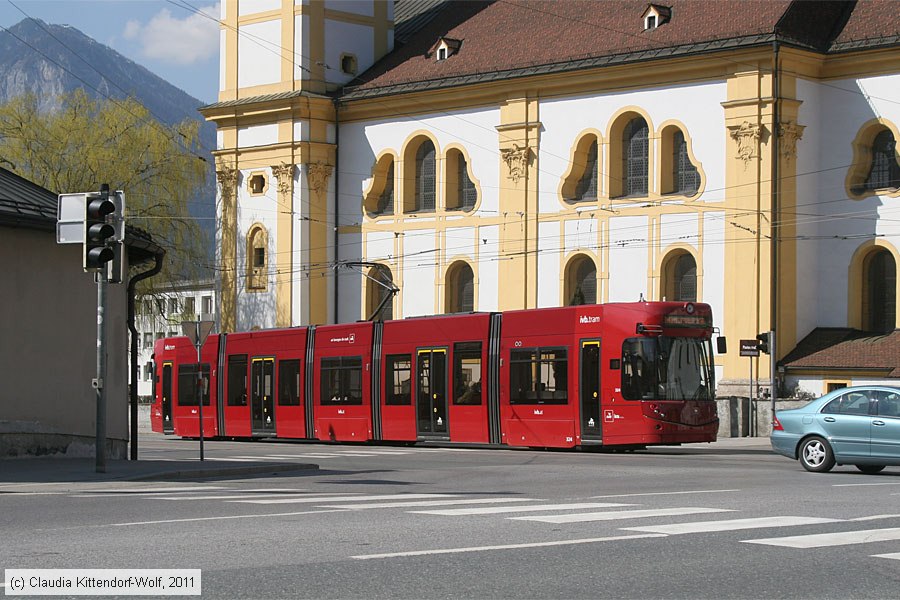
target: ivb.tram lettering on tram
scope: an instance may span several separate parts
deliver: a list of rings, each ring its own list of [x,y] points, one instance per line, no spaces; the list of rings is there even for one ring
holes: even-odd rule
[[[712,312],[707,304],[676,302],[636,302],[452,315],[211,335],[202,348],[199,366],[195,348],[186,337],[157,340],[154,357],[154,400],[151,417],[153,431],[187,437],[200,436],[198,401],[202,401],[205,437],[234,438],[271,437],[346,442],[408,442],[433,441],[535,447],[611,446],[630,447],[715,441],[718,428],[712,342]]]

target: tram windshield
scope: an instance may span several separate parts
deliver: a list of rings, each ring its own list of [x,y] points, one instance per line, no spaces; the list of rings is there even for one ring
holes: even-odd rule
[[[625,399],[634,400],[714,400],[714,376],[711,344],[709,339],[659,336],[626,339],[623,344],[622,365],[622,392]]]

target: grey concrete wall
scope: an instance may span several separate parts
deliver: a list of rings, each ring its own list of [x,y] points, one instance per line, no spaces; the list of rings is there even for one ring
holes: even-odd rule
[[[80,244],[57,245],[54,233],[27,229],[4,228],[0,234],[0,261],[4,266],[4,280],[0,288],[0,399],[0,457],[60,453],[69,453],[69,445],[77,454],[92,453],[96,419],[96,393],[90,384],[96,373],[97,288],[92,275],[82,271],[82,248]],[[106,322],[108,363],[105,383],[107,398],[107,437],[114,456],[125,446],[127,438],[127,361],[126,288],[121,284],[108,286]],[[89,449],[85,450],[85,440],[90,440]]]
[[[718,438],[737,437],[767,437],[771,434],[772,400],[755,400],[739,397],[731,397],[717,399],[717,406],[720,423]],[[804,405],[809,401],[800,401],[785,399],[777,399],[775,411],[796,408]]]

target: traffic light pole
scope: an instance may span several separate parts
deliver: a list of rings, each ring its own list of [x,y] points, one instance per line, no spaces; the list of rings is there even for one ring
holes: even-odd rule
[[[775,332],[771,329],[768,333],[768,344],[770,351],[770,384],[771,406],[771,421],[770,425],[774,424],[775,416],[777,394],[776,393],[776,359]]]
[[[96,277],[98,289],[97,316],[97,376],[93,383],[96,393],[96,445],[95,449],[96,461],[96,473],[106,473],[106,394],[105,389],[106,361],[106,329],[105,322],[106,300],[106,272],[100,271]]]

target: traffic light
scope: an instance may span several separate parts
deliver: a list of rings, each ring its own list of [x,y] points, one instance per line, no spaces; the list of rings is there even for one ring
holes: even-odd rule
[[[763,332],[756,336],[758,341],[757,346],[758,350],[762,353],[769,354],[769,332]]]
[[[83,251],[83,267],[85,271],[98,271],[104,268],[107,262],[113,260],[115,254],[113,248],[109,246],[116,234],[116,228],[108,222],[107,217],[116,210],[116,205],[110,197],[109,186],[105,183],[98,194],[88,194],[85,203],[84,234]]]

